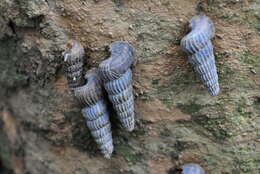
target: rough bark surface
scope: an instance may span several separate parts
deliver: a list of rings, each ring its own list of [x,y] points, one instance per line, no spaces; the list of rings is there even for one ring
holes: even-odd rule
[[[103,0],[96,1],[88,0],[1,0],[0,5],[0,130],[0,173],[7,174],[111,174],[152,174],[175,173],[182,164],[192,162],[201,164],[209,174],[257,174],[260,170],[260,143],[259,139],[260,119],[260,41],[260,0],[216,0],[212,1],[180,0]],[[120,40],[129,41],[136,49],[138,61],[134,71],[134,84],[137,118],[137,129],[130,134],[115,126],[113,128],[115,151],[111,160],[104,159],[86,127],[78,104],[69,91],[62,67],[62,54],[69,39],[77,39],[82,43],[86,51],[85,66],[86,70],[97,66],[108,54],[106,47],[114,41]],[[194,71],[187,61],[187,57],[180,49],[180,40],[186,33],[188,20],[199,12],[203,12],[212,19],[216,27],[216,36],[214,41],[217,66],[220,79],[221,94],[212,98],[196,76]]]

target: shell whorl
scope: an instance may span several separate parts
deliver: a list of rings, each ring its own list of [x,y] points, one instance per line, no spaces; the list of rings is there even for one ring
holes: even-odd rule
[[[188,60],[192,65],[206,88],[207,88],[210,95],[215,96],[220,92],[217,70],[215,63],[215,59],[213,46],[211,40],[214,36],[215,30],[213,22],[207,17],[203,15],[199,15],[191,18],[190,24],[191,32],[186,35],[181,41],[181,46],[184,51],[188,54]]]
[[[115,42],[110,45],[111,56],[106,60],[102,62],[99,67],[99,72],[102,79],[104,83],[104,86],[109,96],[109,100],[111,101],[119,119],[122,125],[126,130],[131,131],[134,129],[135,125],[134,98],[133,94],[132,79],[132,74],[131,67],[135,60],[135,56],[134,49],[131,45],[125,42]]]
[[[96,70],[92,70],[94,71],[88,72],[85,76],[85,83],[83,86],[76,88],[73,89],[75,95],[81,104],[85,106],[82,110],[82,113],[86,120],[86,124],[99,147],[104,156],[109,159],[114,149],[113,144],[111,128],[111,124],[109,119],[109,115],[103,95],[103,91],[101,82],[98,76],[98,72]]]
[[[80,43],[77,41],[73,40],[68,43],[68,47],[64,54],[65,69],[69,87],[71,88],[75,88],[80,86],[84,83],[83,68],[83,59],[85,54],[84,49]]]
[[[181,40],[181,45],[184,51],[188,54],[193,54],[197,52],[206,45],[208,41],[214,37],[215,31],[214,25],[212,21],[207,17],[204,15],[199,15],[194,17],[190,20],[190,22],[189,27],[191,31]]]
[[[75,97],[78,99],[81,104],[88,107],[96,104],[96,103],[104,98],[102,89],[102,85],[98,75],[98,73],[96,70],[92,70],[94,71],[88,72],[85,76],[85,83],[84,85],[73,89]]]
[[[205,171],[204,170],[200,165],[191,163],[192,164],[186,164],[183,166],[182,167],[182,174],[205,174]]]
[[[111,56],[107,59],[101,62],[99,66],[100,72],[101,77],[104,82],[114,80],[118,78],[124,74],[133,64],[135,60],[135,54],[134,49],[129,43],[125,42],[117,41],[119,42],[115,42],[110,45],[110,49]]]

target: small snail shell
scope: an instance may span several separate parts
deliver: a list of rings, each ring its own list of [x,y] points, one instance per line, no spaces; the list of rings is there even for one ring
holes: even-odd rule
[[[126,130],[131,131],[135,128],[135,123],[134,100],[132,82],[132,72],[131,67],[135,60],[135,56],[134,49],[129,43],[125,42],[115,42],[110,45],[110,49],[111,55],[108,59],[103,61],[99,66],[99,72],[102,79],[104,83],[104,86],[109,96],[110,101],[111,101],[119,119],[122,125]]]
[[[68,47],[64,54],[64,59],[66,70],[66,74],[68,82],[69,87],[72,88],[78,87],[82,85],[84,83],[83,68],[83,59],[85,54],[84,49],[81,44],[78,41],[72,40],[68,43]]]
[[[186,164],[183,166],[182,167],[182,174],[205,174],[205,171],[204,170],[200,165],[191,163],[192,164]]]
[[[85,106],[82,110],[82,113],[86,120],[86,124],[87,126],[90,130],[92,135],[99,146],[99,147],[105,158],[110,158],[114,148],[113,145],[112,135],[111,128],[111,124],[109,118],[109,114],[107,110],[106,103],[104,100],[102,85],[100,80],[99,79],[98,74],[96,70],[92,70],[94,71],[89,72],[85,75],[85,79],[86,83],[83,86],[76,88],[73,89],[75,95],[81,104]]]
[[[191,63],[205,87],[207,87],[208,91],[212,96],[216,96],[220,91],[218,79],[217,69],[215,63],[215,59],[213,47],[211,40],[214,36],[215,30],[213,22],[207,17],[203,15],[199,15],[192,18],[190,24],[191,32],[184,37],[181,41],[181,46],[184,51],[188,54],[188,61]]]

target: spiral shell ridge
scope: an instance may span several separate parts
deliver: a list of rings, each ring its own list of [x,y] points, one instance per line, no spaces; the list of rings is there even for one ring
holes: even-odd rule
[[[181,45],[183,50],[188,54],[188,60],[192,65],[206,88],[207,88],[210,95],[215,96],[220,92],[220,89],[218,79],[217,69],[215,63],[215,59],[213,46],[211,40],[214,36],[215,30],[213,22],[207,17],[203,15],[199,15],[191,18],[190,24],[191,32],[186,35],[181,41]]]
[[[119,119],[122,125],[126,130],[131,131],[134,129],[135,125],[134,98],[133,94],[132,79],[132,72],[131,67],[135,59],[135,55],[133,47],[129,44],[125,42],[113,42],[110,47],[111,54],[110,58],[102,62],[99,67],[100,71],[100,75],[104,83],[104,86],[109,96],[109,100],[111,101]]]
[[[83,86],[76,88],[74,88],[74,93],[79,102],[85,106],[82,110],[83,115],[86,120],[86,124],[99,147],[104,156],[109,159],[114,149],[113,144],[111,128],[111,124],[109,118],[109,114],[107,109],[106,102],[103,98],[104,98],[101,83],[98,77],[98,75],[96,71],[92,71],[92,72],[86,74],[85,79],[86,77],[86,82]]]

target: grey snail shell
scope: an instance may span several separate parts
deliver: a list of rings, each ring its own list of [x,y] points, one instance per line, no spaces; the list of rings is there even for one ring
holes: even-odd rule
[[[106,102],[104,99],[102,85],[100,80],[99,79],[98,74],[96,70],[92,70],[94,71],[88,72],[85,76],[85,83],[83,86],[79,87],[73,89],[75,95],[79,102],[85,106],[82,110],[82,113],[86,120],[86,124],[99,147],[105,158],[110,158],[114,149],[111,128],[111,124],[109,118],[109,114],[106,106]]]
[[[99,79],[97,70],[89,71],[84,78],[83,71],[83,65],[84,49],[80,43],[72,39],[68,46],[68,50],[65,51],[64,58],[66,69],[66,74],[69,86],[77,99],[84,108],[82,109],[82,113],[86,120],[86,125],[90,130],[92,135],[99,147],[105,158],[110,158],[114,148],[113,145],[112,134],[111,129],[111,125],[108,112],[106,105],[106,101],[104,101],[103,90],[101,80]]]
[[[205,174],[205,172],[203,168],[201,166],[197,164],[189,163],[191,164],[186,164],[183,166],[182,167],[182,174]]]
[[[122,42],[118,41],[111,44],[110,47],[111,56],[107,59],[102,62],[99,66],[99,71],[102,81],[103,79],[104,86],[109,96],[109,99],[113,105],[121,124],[126,130],[131,131],[134,129],[135,125],[134,98],[133,94],[132,79],[132,72],[131,67],[135,60],[135,55],[134,48],[130,44],[126,42]]]
[[[191,18],[190,24],[191,32],[186,35],[181,41],[181,46],[184,51],[188,54],[188,60],[192,65],[206,88],[207,88],[210,95],[215,96],[220,92],[220,89],[218,79],[217,69],[215,63],[215,59],[213,47],[211,40],[214,36],[215,30],[213,22],[207,17],[203,15],[199,15]]]
[[[73,88],[81,86],[84,82],[83,67],[83,59],[85,54],[83,46],[77,41],[76,40],[72,40],[68,43],[68,47],[64,54],[65,69],[67,78],[68,84],[70,88]]]

